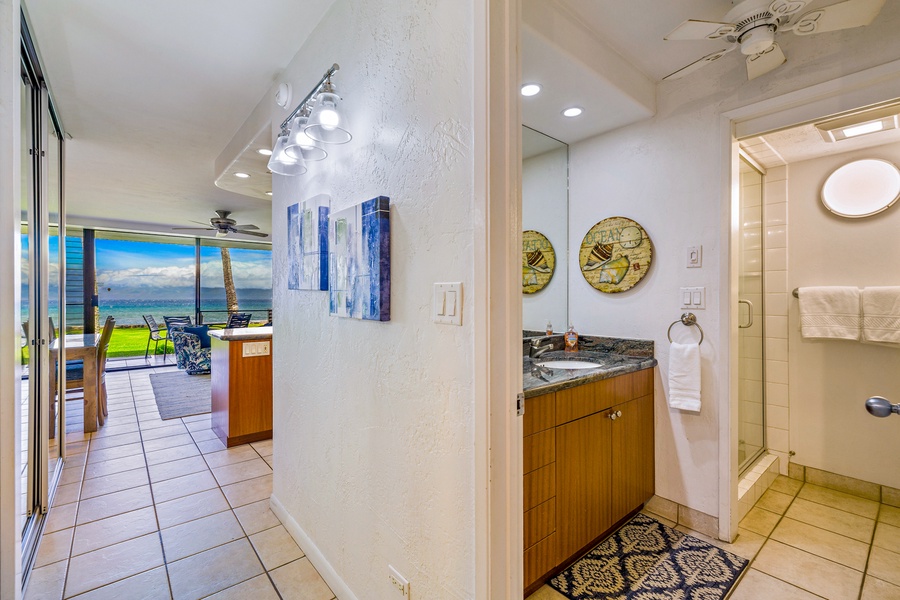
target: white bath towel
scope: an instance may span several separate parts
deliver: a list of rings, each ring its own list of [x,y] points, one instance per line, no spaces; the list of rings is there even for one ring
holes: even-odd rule
[[[669,384],[668,403],[671,408],[699,412],[701,407],[701,361],[700,348],[698,344],[682,344],[673,342],[670,347],[668,380]]]
[[[860,293],[858,288],[845,286],[832,286],[828,287],[805,287],[798,289],[801,333],[804,338],[817,339],[837,339],[856,340],[860,339]]]
[[[867,287],[862,290],[862,302],[863,322],[862,327],[863,341],[877,343],[900,344],[900,287]]]

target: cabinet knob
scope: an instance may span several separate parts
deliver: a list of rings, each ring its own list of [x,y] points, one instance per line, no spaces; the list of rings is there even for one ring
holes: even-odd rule
[[[619,411],[614,411],[607,415],[609,419],[614,420],[621,417],[623,412]]]
[[[615,414],[617,418],[623,417],[622,416],[622,412],[617,410]]]

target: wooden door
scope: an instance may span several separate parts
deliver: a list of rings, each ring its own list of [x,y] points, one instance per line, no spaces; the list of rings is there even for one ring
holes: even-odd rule
[[[609,456],[611,445],[610,421],[607,412],[599,412],[557,427],[557,530],[559,537],[560,561],[568,558],[583,548],[613,524],[609,501],[611,474]]]
[[[614,406],[612,410],[615,414],[622,413],[615,420],[611,420],[611,434],[612,484],[611,497],[612,521],[617,521],[649,499],[654,494],[654,434],[653,395],[649,394],[625,403]]]

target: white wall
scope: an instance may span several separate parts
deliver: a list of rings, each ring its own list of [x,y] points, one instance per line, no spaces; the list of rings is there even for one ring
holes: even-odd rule
[[[535,230],[545,235],[553,246],[556,256],[556,268],[552,278],[545,288],[533,294],[523,294],[523,329],[544,331],[549,319],[555,332],[565,331],[568,325],[567,318],[568,273],[567,267],[568,189],[568,150],[565,145],[557,149],[522,161],[522,230]]]
[[[900,418],[879,419],[868,415],[863,403],[870,396],[881,395],[900,403],[900,348],[873,346],[851,341],[807,340],[800,336],[798,302],[793,298],[789,315],[789,335],[791,446],[797,463],[893,487],[900,487]],[[861,219],[847,219],[835,216],[823,207],[819,195],[823,182],[833,170],[854,159],[881,158],[900,164],[900,143],[790,164],[788,170],[789,251],[788,264],[788,288],[827,285],[849,285],[858,287],[900,285],[900,271],[897,266],[900,249],[900,211],[896,206],[881,214]]]
[[[877,21],[866,28],[804,37],[785,35],[779,40],[789,61],[773,73],[748,82],[740,56],[732,54],[684,79],[659,85],[658,114],[652,119],[570,146],[570,252],[575,252],[589,226],[604,218],[617,215],[627,216],[641,223],[654,243],[653,268],[640,284],[628,292],[606,296],[587,285],[575,264],[570,270],[570,318],[581,333],[654,339],[660,364],[656,385],[656,494],[714,516],[720,513],[720,491],[734,487],[726,480],[737,455],[730,454],[730,426],[720,414],[729,404],[729,319],[731,307],[721,305],[731,287],[728,247],[731,163],[728,126],[719,120],[724,113],[900,58],[900,38],[893,33],[900,24],[900,3],[887,3]],[[668,345],[666,329],[680,314],[678,290],[680,286],[706,286],[707,308],[696,315],[706,334],[702,347],[702,410],[699,414],[670,410],[666,404]],[[703,244],[703,268],[685,268],[685,246]],[[678,327],[672,331],[682,341],[696,334]]]
[[[274,393],[274,498],[308,542],[304,549],[327,568],[342,597],[391,598],[387,564],[392,564],[411,581],[416,598],[472,598],[475,594],[474,328],[471,317],[472,298],[479,293],[473,282],[474,256],[473,97],[473,25],[472,2],[338,1],[292,62],[284,76],[300,99],[334,61],[342,66],[334,81],[343,97],[355,138],[344,147],[331,147],[329,157],[300,178],[274,177],[273,215]],[[382,194],[391,197],[391,322],[380,323],[330,317],[326,293],[287,291],[286,206],[320,193],[330,194],[334,211]],[[431,319],[433,282],[463,281],[463,327],[436,325]],[[272,123],[280,122],[286,113],[277,110]]]

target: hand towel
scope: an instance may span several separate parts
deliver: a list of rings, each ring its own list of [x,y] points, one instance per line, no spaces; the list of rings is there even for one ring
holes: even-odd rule
[[[862,329],[863,341],[877,343],[900,344],[900,287],[867,287],[862,290],[862,306],[863,318]]]
[[[837,339],[860,340],[860,296],[859,289],[855,287],[832,286],[830,287],[803,287],[798,290],[801,333],[804,338],[813,339]]]
[[[669,382],[668,404],[671,408],[699,412],[701,407],[701,361],[700,348],[698,344],[682,344],[674,342],[670,345],[668,378]]]

